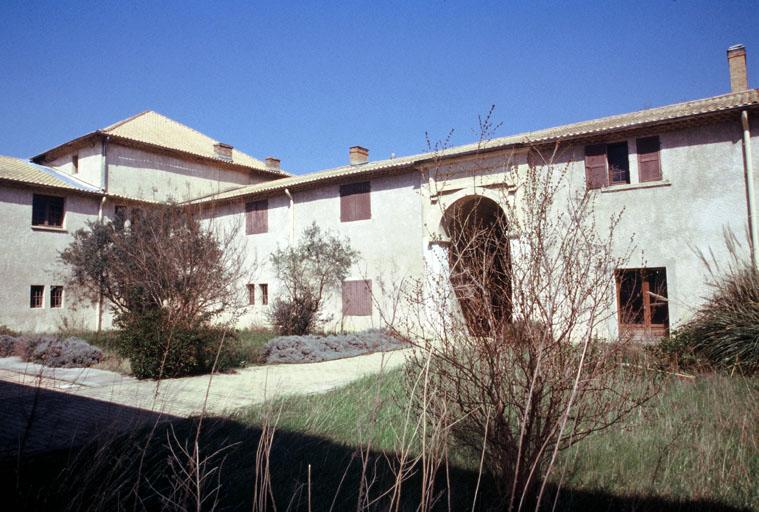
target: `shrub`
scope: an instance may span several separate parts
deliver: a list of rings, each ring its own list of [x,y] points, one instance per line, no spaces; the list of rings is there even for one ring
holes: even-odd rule
[[[3,334],[0,334],[0,357],[10,357],[16,355],[17,338],[15,336]]]
[[[740,266],[731,267],[725,275],[711,283],[714,292],[704,305],[699,309],[694,318],[683,326],[677,335],[678,343],[686,347],[700,358],[719,368],[737,368],[748,373],[756,373],[759,368],[759,272],[746,263]]]
[[[167,323],[160,311],[136,317],[124,326],[119,335],[119,345],[122,355],[129,358],[133,374],[138,378],[168,378],[207,373],[213,369],[220,343],[224,342],[216,366],[216,371],[223,371],[239,365],[241,361],[239,341],[234,334],[226,330],[203,325],[178,326],[170,330],[164,327]]]
[[[270,318],[272,323],[280,335],[304,335],[310,333],[315,327],[318,315],[318,305],[310,298],[310,294],[305,294],[299,298],[276,299],[272,307]]]
[[[19,333],[11,329],[5,325],[4,324],[0,324],[0,336],[10,336],[15,337],[19,336]]]
[[[381,331],[369,331],[362,333],[322,336],[284,336],[275,338],[269,341],[265,347],[266,363],[292,363],[315,362],[352,357],[368,353],[389,351],[403,348],[407,345]]]
[[[24,340],[24,360],[58,368],[62,367],[73,368],[89,367],[101,361],[103,357],[102,350],[92,346],[83,339],[75,337],[70,337],[63,339],[53,336],[40,336]]]

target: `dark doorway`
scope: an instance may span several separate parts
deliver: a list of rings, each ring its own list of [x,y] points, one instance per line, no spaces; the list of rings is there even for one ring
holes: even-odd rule
[[[512,313],[510,267],[511,269],[507,219],[502,209],[495,201],[479,196],[459,200],[446,211],[444,224],[451,241],[449,252],[449,261],[452,284],[470,333],[477,336],[495,335],[504,323],[510,321]]]

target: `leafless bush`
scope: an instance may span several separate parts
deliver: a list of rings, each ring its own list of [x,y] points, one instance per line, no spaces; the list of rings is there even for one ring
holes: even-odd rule
[[[443,222],[448,239],[448,259],[439,266],[451,269],[449,275],[429,275],[406,290],[406,308],[410,315],[395,324],[397,334],[408,338],[418,347],[407,369],[407,380],[420,414],[429,416],[428,422],[436,436],[447,431],[461,444],[481,455],[509,511],[540,504],[544,497],[546,481],[553,471],[557,453],[595,432],[610,427],[652,395],[654,388],[649,376],[621,365],[628,339],[603,339],[613,309],[613,271],[625,264],[633,247],[632,240],[621,243],[614,234],[622,212],[603,218],[595,211],[595,193],[574,189],[567,164],[554,163],[555,150],[548,155],[535,151],[528,166],[513,167],[496,189],[501,191],[497,201],[479,195],[456,202],[445,211]],[[418,375],[426,376],[421,396]]]

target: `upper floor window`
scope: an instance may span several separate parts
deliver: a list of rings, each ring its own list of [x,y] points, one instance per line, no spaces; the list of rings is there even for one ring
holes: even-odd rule
[[[79,158],[78,154],[74,154],[72,157],[72,169],[74,174],[78,173],[79,169]]]
[[[588,189],[595,189],[618,184],[625,184],[630,182],[629,163],[629,155],[627,141],[611,144],[596,144],[585,147],[586,184]]]
[[[371,202],[370,195],[371,191],[370,182],[360,182],[340,186],[340,217],[342,222],[346,222],[371,219]]]
[[[639,181],[642,182],[657,181],[662,179],[660,159],[660,141],[658,135],[653,137],[639,138],[636,141],[638,159]]]
[[[55,285],[50,287],[50,308],[63,308],[63,286]]]
[[[249,202],[245,204],[246,234],[255,234],[268,232],[268,200],[258,200],[260,201]]]
[[[594,144],[585,147],[585,157],[586,185],[588,189],[596,189],[611,186],[631,183],[629,150],[627,141],[608,144]],[[638,182],[660,181],[662,177],[660,158],[660,141],[658,136],[636,138],[635,143],[637,153],[638,175]]]
[[[59,227],[63,227],[64,211],[64,198],[60,197],[35,194],[33,196],[32,226],[36,226]]]
[[[44,305],[44,285],[32,285],[30,295],[30,308],[42,308]]]

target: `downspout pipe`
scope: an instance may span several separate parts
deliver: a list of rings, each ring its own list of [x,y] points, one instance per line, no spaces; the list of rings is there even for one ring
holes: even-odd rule
[[[285,188],[284,193],[288,197],[289,201],[289,244],[293,246],[295,234],[294,227],[295,218],[294,207],[294,202],[293,197],[291,193],[288,188]]]
[[[103,298],[103,294],[99,293],[97,298],[96,307],[96,332],[100,333],[102,329]],[[99,205],[98,216],[98,221],[102,223],[104,216],[104,208],[107,200],[107,196],[103,195]]]
[[[751,142],[751,136],[748,112],[746,109],[741,112],[741,121],[743,133],[743,147],[744,165],[747,193],[747,198],[748,216],[750,239],[750,248],[752,265],[755,270],[759,271],[759,226],[757,226],[756,206],[755,191],[755,186]]]

